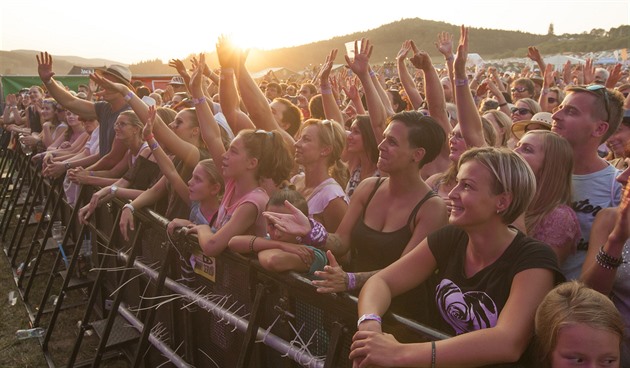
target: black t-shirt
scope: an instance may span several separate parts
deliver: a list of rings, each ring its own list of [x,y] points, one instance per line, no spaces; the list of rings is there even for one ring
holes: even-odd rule
[[[119,111],[113,111],[110,103],[105,101],[99,101],[94,103],[95,110],[99,124],[99,154],[101,157],[110,152],[115,135],[114,128],[114,124],[120,113],[127,110],[131,110],[131,106],[127,105],[123,106]]]
[[[437,262],[436,278],[432,281],[434,305],[432,321],[437,323],[435,327],[447,334],[456,335],[495,326],[499,316],[508,298],[514,276],[524,270],[535,268],[549,269],[554,273],[556,284],[565,280],[558,267],[556,255],[548,245],[528,237],[520,231],[505,251],[495,262],[469,278],[464,274],[464,266],[468,237],[462,229],[451,224],[427,236],[428,244]]]

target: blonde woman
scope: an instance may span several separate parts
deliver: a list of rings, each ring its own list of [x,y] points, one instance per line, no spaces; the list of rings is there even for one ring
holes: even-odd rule
[[[511,136],[511,132],[512,122],[511,118],[500,110],[490,110],[484,113],[482,117],[488,120],[494,126],[496,133],[496,137],[495,142],[493,146],[498,147],[506,147]]]
[[[299,138],[295,143],[295,162],[304,169],[304,173],[295,176],[290,180],[295,186],[297,191],[307,199],[310,216],[317,220],[330,232],[336,231],[347,209],[348,202],[344,189],[348,180],[348,172],[346,167],[340,160],[345,145],[346,133],[339,123],[329,120],[308,119],[303,125],[299,133]]]
[[[525,134],[518,143],[515,152],[525,159],[535,175],[537,188],[534,198],[524,215],[524,224],[529,236],[551,246],[558,258],[559,264],[562,265],[565,259],[576,250],[577,244],[580,237],[580,229],[576,214],[571,207],[571,195],[573,163],[573,156],[570,144],[556,133],[544,130],[532,130]]]

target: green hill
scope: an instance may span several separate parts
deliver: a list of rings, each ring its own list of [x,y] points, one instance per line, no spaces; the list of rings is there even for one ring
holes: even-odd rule
[[[363,37],[370,38],[375,48],[371,59],[375,65],[386,60],[393,61],[403,41],[412,38],[418,47],[427,51],[437,62],[441,61],[434,45],[438,33],[444,31],[452,33],[456,43],[459,36],[459,26],[446,23],[413,18],[400,20],[377,28],[294,47],[271,50],[251,50],[248,58],[247,67],[253,72],[272,67],[285,67],[298,72],[310,65],[319,65],[333,47],[340,50],[337,63],[343,63],[343,53],[345,53],[345,43]],[[577,35],[540,35],[516,31],[509,31],[481,28],[470,28],[470,43],[469,52],[479,54],[485,59],[516,57],[525,57],[527,46],[537,46],[543,54],[555,54],[565,52],[590,52],[626,48],[630,48],[630,26],[624,25],[610,30],[597,29]],[[0,51],[0,74],[11,75],[36,75],[35,51],[20,50],[18,51]],[[55,70],[60,74],[66,74],[73,65],[92,66],[102,66],[118,62],[102,59],[88,59],[70,56],[55,56]],[[158,60],[149,60],[130,65],[132,72],[137,75],[148,74],[175,74],[174,70]],[[218,67],[216,56],[214,51],[207,54],[211,67]],[[191,54],[186,61],[190,65]]]

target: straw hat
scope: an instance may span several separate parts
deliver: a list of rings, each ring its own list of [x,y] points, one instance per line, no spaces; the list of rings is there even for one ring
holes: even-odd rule
[[[512,126],[512,132],[515,137],[519,140],[527,131],[534,130],[551,130],[553,120],[552,118],[552,114],[548,112],[539,112],[532,116],[531,120],[521,121],[515,122]],[[533,125],[534,124],[537,126],[530,126]]]

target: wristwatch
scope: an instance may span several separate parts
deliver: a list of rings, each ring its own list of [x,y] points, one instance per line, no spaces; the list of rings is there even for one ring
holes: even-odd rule
[[[119,188],[115,185],[112,185],[110,188],[110,194],[114,196],[115,196],[117,191],[118,191]]]

